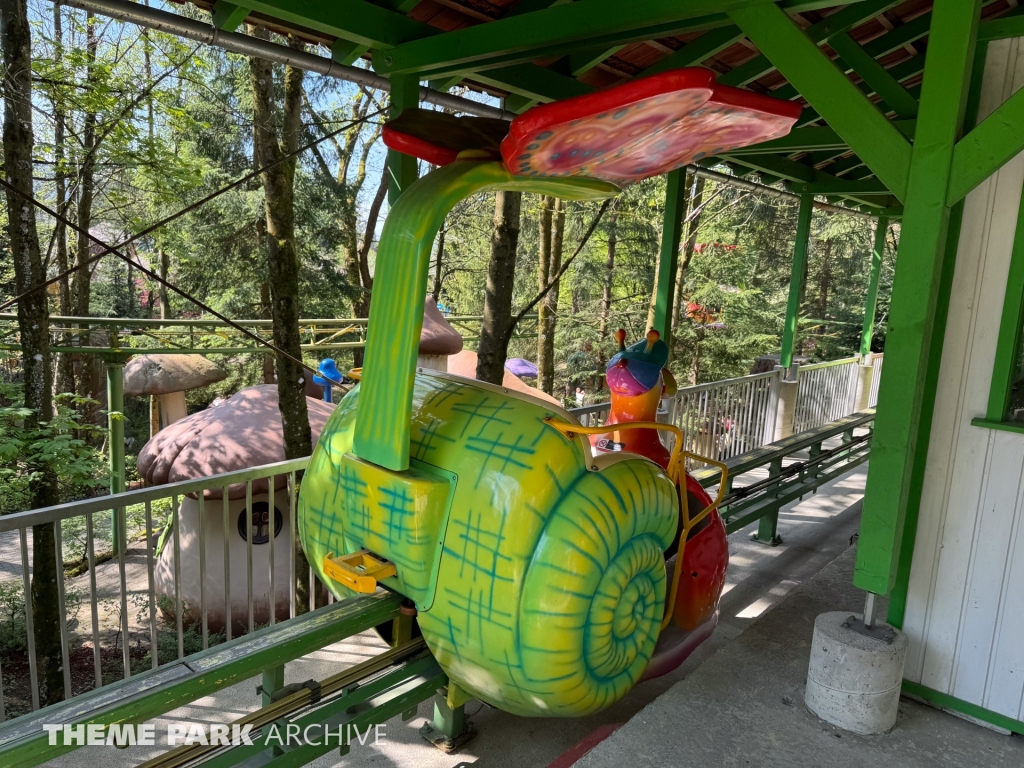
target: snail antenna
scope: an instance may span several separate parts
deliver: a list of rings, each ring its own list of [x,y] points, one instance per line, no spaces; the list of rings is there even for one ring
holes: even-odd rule
[[[655,344],[660,338],[660,334],[656,329],[652,329],[647,332],[646,337],[647,343],[644,352],[649,354],[652,350]]]
[[[618,343],[618,347],[619,351],[623,351],[625,348],[626,329],[620,328],[614,334],[616,339]]]

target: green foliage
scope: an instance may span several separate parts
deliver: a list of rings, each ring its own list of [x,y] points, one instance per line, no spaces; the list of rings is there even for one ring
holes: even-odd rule
[[[106,431],[94,425],[79,421],[78,410],[93,401],[70,394],[58,395],[55,399],[56,413],[51,420],[40,423],[39,429],[25,429],[24,418],[31,412],[20,405],[23,401],[21,386],[0,382],[0,497],[0,515],[29,509],[29,485],[40,473],[47,471],[55,473],[58,479],[59,500],[64,502],[90,495],[107,484],[107,466],[101,454],[93,446],[89,438],[94,435],[101,435]]]

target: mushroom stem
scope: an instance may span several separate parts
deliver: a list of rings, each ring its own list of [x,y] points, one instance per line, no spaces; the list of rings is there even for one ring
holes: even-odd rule
[[[160,411],[158,401],[158,396],[154,395],[150,395],[150,412],[149,416],[150,424],[150,438],[160,431],[161,427]]]
[[[184,390],[161,395],[159,396],[161,419],[161,427],[165,428],[171,424],[187,416],[187,410]]]

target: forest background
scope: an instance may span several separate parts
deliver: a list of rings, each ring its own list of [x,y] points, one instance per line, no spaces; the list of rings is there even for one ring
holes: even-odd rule
[[[250,59],[40,0],[26,3],[31,32],[32,194],[72,222],[71,227],[35,210],[41,272],[48,277],[74,270],[47,289],[46,310],[51,315],[133,318],[199,318],[203,311],[113,255],[94,260],[103,249],[82,233],[115,244],[267,164],[283,153],[312,143],[291,162],[287,202],[269,174],[258,175],[132,243],[126,251],[134,260],[230,318],[274,318],[281,278],[274,265],[293,260],[292,315],[307,318],[367,317],[378,235],[388,209],[386,156],[379,134],[388,109],[388,94]],[[540,323],[521,322],[503,353],[539,363],[539,387],[576,405],[575,388],[582,387],[588,403],[606,400],[601,374],[615,348],[613,329],[624,327],[629,341],[641,339],[649,324],[665,202],[665,179],[660,176],[631,186],[603,213],[591,237],[579,248],[599,206],[522,195],[512,222],[508,203],[488,194],[471,197],[452,210],[436,241],[427,289],[447,310],[460,315],[484,314],[489,268],[510,278],[512,300],[499,325],[532,302],[557,269],[578,248],[579,254],[539,305]],[[671,368],[681,385],[744,375],[759,356],[779,352],[798,214],[795,202],[688,176],[684,234],[674,301]],[[818,209],[814,216],[796,353],[815,362],[857,353],[871,256],[872,222]],[[102,362],[93,357],[54,354],[48,377],[70,423],[98,426],[79,447],[99,447],[104,420],[95,385]],[[192,411],[243,387],[275,380],[273,353],[212,357],[230,374],[220,384],[188,393]],[[891,227],[882,268],[872,349],[882,350],[899,227]],[[0,203],[0,302],[19,294],[6,200]],[[24,405],[17,389],[24,375],[20,356],[13,352],[4,359],[8,439]],[[129,454],[137,454],[148,434],[147,403],[128,401],[125,415]],[[290,206],[293,223],[286,236],[295,254],[278,253],[278,210]],[[19,473],[9,438],[4,473],[11,483]],[[334,354],[342,369],[362,362],[355,349]],[[124,338],[121,344],[152,346],[145,334]],[[95,483],[89,477],[60,496],[76,495]],[[206,21],[206,14],[188,6],[173,9]],[[460,90],[459,95],[494,103],[488,95]],[[503,328],[483,328],[484,345]]]

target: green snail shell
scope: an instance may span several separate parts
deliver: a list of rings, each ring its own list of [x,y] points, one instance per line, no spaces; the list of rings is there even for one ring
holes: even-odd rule
[[[402,531],[417,531],[415,538],[376,539],[374,552],[400,563],[429,536],[436,536],[436,561],[402,581],[390,579],[383,583],[414,598],[426,642],[449,677],[475,696],[499,708],[521,715],[578,716],[595,712],[617,701],[639,680],[653,651],[664,607],[667,584],[663,554],[675,534],[678,516],[675,488],[661,468],[648,460],[622,454],[593,459],[583,439],[568,440],[543,421],[549,414],[570,418],[561,410],[493,386],[442,374],[416,375],[412,427],[412,454],[417,471],[434,469],[457,475],[448,516],[435,532],[402,525]],[[365,545],[346,497],[340,458],[351,451],[358,387],[339,405],[322,434],[301,488],[299,522],[303,545],[320,577],[325,554],[355,551]],[[375,509],[380,531],[398,530],[386,509]],[[323,579],[340,599],[352,594],[329,579]],[[416,581],[425,569],[431,579]]]

